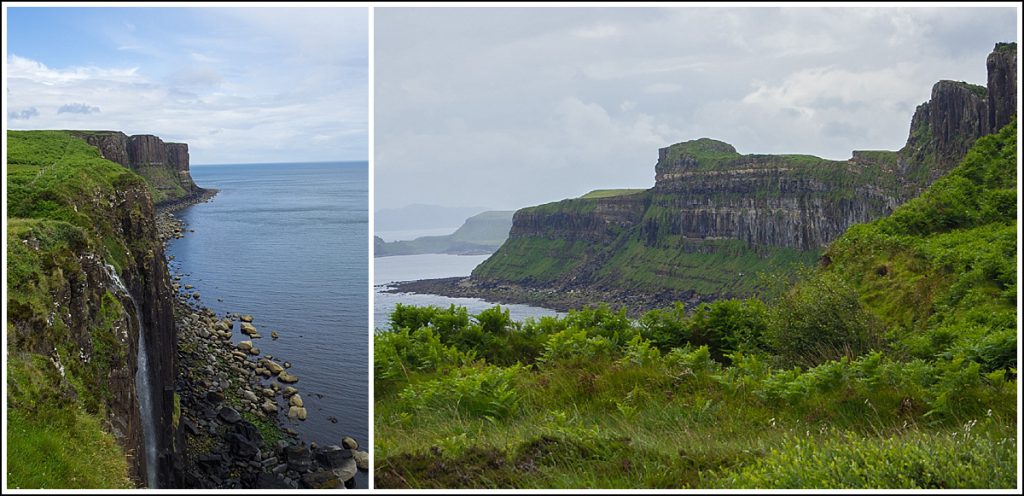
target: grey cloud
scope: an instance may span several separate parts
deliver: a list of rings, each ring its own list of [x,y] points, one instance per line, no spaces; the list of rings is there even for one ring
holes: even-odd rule
[[[563,199],[597,187],[650,187],[658,147],[705,136],[727,141],[746,153],[808,153],[845,160],[854,149],[897,149],[903,144],[914,107],[928,99],[932,83],[943,78],[985,83],[985,58],[995,42],[1016,39],[1014,9],[982,8],[901,9],[885,8],[627,8],[578,8],[412,9],[379,9],[375,15],[375,201],[380,209],[414,203],[514,208]]]
[[[30,107],[19,111],[10,111],[7,113],[7,117],[12,120],[27,120],[31,118],[39,115],[38,109],[34,107]]]
[[[99,113],[101,109],[97,106],[93,106],[82,103],[72,103],[63,105],[58,109],[57,113],[60,114],[66,113],[83,114]]]

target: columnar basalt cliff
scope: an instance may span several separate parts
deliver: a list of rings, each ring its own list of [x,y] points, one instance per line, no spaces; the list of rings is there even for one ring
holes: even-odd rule
[[[202,196],[207,192],[195,184],[190,175],[188,145],[183,143],[166,143],[158,137],[151,135],[136,135],[128,136],[121,132],[111,131],[74,131],[73,133],[98,149],[102,157],[122,165],[143,176],[153,188],[154,201],[158,207]]]
[[[1016,44],[999,44],[988,58],[988,87],[944,80],[934,84],[930,101],[919,106],[914,114],[906,147],[898,151],[854,151],[849,161],[832,161],[806,155],[740,155],[731,144],[704,138],[659,149],[654,188],[641,192],[601,198],[579,198],[522,209],[515,214],[509,240],[460,285],[488,291],[513,285],[525,290],[583,291],[597,290],[607,294],[659,293],[667,290],[690,292],[692,300],[749,294],[757,288],[756,272],[787,271],[794,262],[814,262],[823,248],[853,224],[878,219],[920,192],[959,163],[975,140],[998,129],[1016,113]]]
[[[130,477],[137,486],[173,486],[178,444],[175,420],[176,336],[171,304],[174,300],[162,245],[157,232],[149,184],[137,175],[100,157],[98,151],[70,133],[58,131],[8,132],[8,287],[9,361],[8,392],[9,414],[25,417],[24,433],[71,421],[80,413],[97,418],[105,431],[113,435],[126,459]],[[127,142],[121,136],[104,143],[113,157],[127,150],[116,141]],[[148,365],[148,378],[137,375],[144,360]],[[70,430],[87,429],[88,423],[63,427]],[[156,430],[146,433],[146,419]],[[97,466],[109,460],[96,459]],[[25,449],[43,449],[30,445]]]

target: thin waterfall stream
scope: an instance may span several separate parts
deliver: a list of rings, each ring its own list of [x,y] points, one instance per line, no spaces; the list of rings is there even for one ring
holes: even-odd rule
[[[105,268],[108,275],[118,291],[132,302],[139,331],[139,341],[137,359],[137,368],[135,378],[136,390],[138,397],[143,430],[143,442],[145,454],[147,483],[148,488],[157,488],[157,460],[156,437],[156,425],[153,406],[152,383],[148,360],[148,349],[145,329],[141,317],[141,307],[125,286],[113,266],[106,264]]]

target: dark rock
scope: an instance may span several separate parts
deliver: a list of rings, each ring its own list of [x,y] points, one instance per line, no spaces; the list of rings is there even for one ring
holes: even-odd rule
[[[342,487],[342,482],[335,473],[329,470],[322,470],[308,473],[301,476],[302,487],[311,489],[338,489]]]
[[[303,473],[309,470],[312,464],[311,454],[305,445],[290,445],[285,450],[285,456],[289,469],[294,470],[299,473]]]
[[[226,423],[231,424],[238,423],[241,419],[241,415],[237,411],[230,407],[225,406],[219,410],[218,415],[219,418]]]
[[[335,445],[325,446],[317,455],[316,458],[319,463],[326,468],[333,469],[341,467],[345,460],[352,457],[352,453],[350,449],[346,449]]]
[[[228,434],[225,438],[227,441],[232,454],[243,459],[250,459],[256,457],[259,453],[259,447],[254,441],[241,434],[234,432]]]
[[[217,391],[209,391],[206,395],[207,401],[214,404],[218,404],[224,401],[224,397],[223,394]]]
[[[288,489],[292,487],[278,474],[272,473],[261,472],[257,478],[256,487],[262,489]]]

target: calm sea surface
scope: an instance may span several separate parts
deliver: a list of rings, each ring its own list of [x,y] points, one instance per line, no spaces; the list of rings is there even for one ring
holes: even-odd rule
[[[262,338],[256,341],[263,354],[273,355],[279,362],[290,361],[310,417],[305,422],[286,420],[307,439],[322,445],[340,444],[342,436],[353,436],[363,449],[368,449],[368,352],[369,348],[368,273],[368,168],[365,162],[341,163],[243,164],[192,167],[192,175],[198,185],[221,190],[212,201],[185,209],[177,214],[192,232],[170,243],[166,252],[176,258],[170,263],[172,273],[184,274],[180,284],[191,284],[202,294],[201,302],[222,316],[226,311],[252,315]],[[367,488],[366,472],[357,473],[357,487]],[[271,340],[270,330],[279,332],[279,340]],[[236,332],[235,342],[246,337]]]
[[[468,276],[474,267],[488,258],[488,255],[476,256],[448,255],[439,254],[425,254],[421,255],[395,256],[374,258],[374,329],[387,329],[389,315],[398,303],[447,307],[452,304],[466,307],[471,315],[494,306],[494,303],[475,298],[453,298],[435,295],[399,293],[395,294],[382,292],[392,282],[460,276]],[[530,317],[538,317],[548,315],[564,315],[553,310],[526,305],[515,304],[501,306],[510,309],[511,318],[518,321]]]

